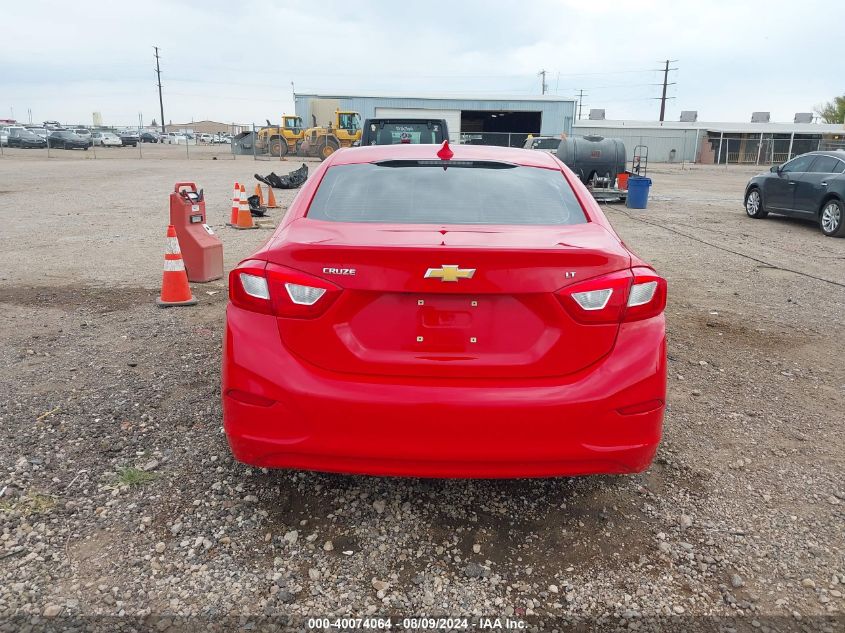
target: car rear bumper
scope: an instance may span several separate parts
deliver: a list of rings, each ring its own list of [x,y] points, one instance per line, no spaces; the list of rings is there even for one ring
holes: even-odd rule
[[[233,453],[237,460],[254,466],[382,475],[501,478],[640,472],[650,465],[661,436],[666,384],[665,327],[663,316],[623,326],[613,353],[580,374],[555,379],[509,380],[404,379],[331,373],[308,365],[287,351],[281,343],[275,317],[250,312],[229,305],[223,363],[224,428]]]

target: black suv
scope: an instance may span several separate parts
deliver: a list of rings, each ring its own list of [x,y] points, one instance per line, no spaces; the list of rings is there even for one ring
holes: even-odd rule
[[[448,138],[448,128],[445,120],[441,119],[399,118],[373,118],[365,120],[360,143],[361,146],[375,145],[410,144],[440,144]]]

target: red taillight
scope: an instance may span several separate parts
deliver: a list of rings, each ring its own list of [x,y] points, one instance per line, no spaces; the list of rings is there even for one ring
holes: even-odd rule
[[[557,294],[558,299],[574,319],[582,323],[589,324],[611,323],[621,321],[627,299],[628,290],[631,284],[632,276],[630,271],[625,270],[584,281],[562,289]]]
[[[323,279],[283,266],[256,260],[247,260],[231,271],[229,277],[229,296],[234,305],[249,310],[287,318],[313,318],[323,313],[339,295],[341,288]]]
[[[234,305],[251,311],[272,314],[273,310],[269,295],[269,287],[267,283],[265,271],[267,263],[263,261],[253,260],[248,260],[243,262],[229,273],[229,298]],[[257,280],[258,285],[263,279],[263,288],[267,290],[267,297],[257,296],[260,287],[253,287],[252,283],[244,284],[245,278],[251,282]]]
[[[624,317],[625,322],[635,321],[653,317],[662,313],[665,309],[667,297],[667,282],[652,270],[644,267],[637,267],[632,270],[634,277],[628,299]]]
[[[562,289],[556,293],[557,298],[575,320],[587,324],[603,324],[635,321],[658,315],[664,310],[666,301],[666,282],[649,268],[637,267],[631,271],[625,270],[587,280]]]

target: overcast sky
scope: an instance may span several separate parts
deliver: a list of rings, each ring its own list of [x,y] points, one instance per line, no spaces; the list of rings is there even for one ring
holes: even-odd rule
[[[538,71],[545,68],[549,92],[570,98],[585,90],[584,108],[606,108],[608,118],[658,119],[661,59],[674,59],[666,120],[677,120],[680,110],[698,110],[700,121],[748,121],[752,111],[771,111],[773,121],[791,121],[795,112],[804,111],[845,92],[845,62],[827,27],[842,20],[842,0],[711,0],[704,2],[649,0],[619,3],[608,0],[463,0],[417,2],[361,1],[349,2],[242,0],[107,2],[78,0],[62,7],[51,1],[6,2],[0,43],[0,116],[35,121],[53,120],[91,124],[93,111],[100,111],[106,124],[125,125],[159,118],[152,45],[160,46],[166,120],[178,123],[204,119],[242,123],[274,119],[293,110],[291,81],[298,91],[526,95],[540,93]]]

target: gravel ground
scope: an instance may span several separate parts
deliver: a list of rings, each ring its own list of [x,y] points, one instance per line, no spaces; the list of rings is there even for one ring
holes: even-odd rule
[[[9,157],[0,160],[0,306],[0,631],[78,616],[159,617],[157,629],[198,616],[442,615],[585,618],[594,625],[648,630],[661,621],[683,629],[718,621],[740,630],[843,630],[845,626],[845,414],[845,240],[824,238],[813,224],[774,218],[756,221],[745,218],[740,198],[751,169],[657,167],[648,211],[609,206],[608,215],[625,240],[669,279],[669,403],[663,444],[653,468],[637,476],[497,481],[447,481],[359,477],[252,469],[233,462],[222,434],[219,377],[225,282],[194,285],[199,307],[161,311],[153,303],[160,277],[168,193],[175,181],[194,179],[207,193],[209,221],[220,228],[228,216],[232,181],[254,182],[252,173],[294,169],[299,162],[155,160]],[[271,232],[220,230],[227,268],[249,253]]]

